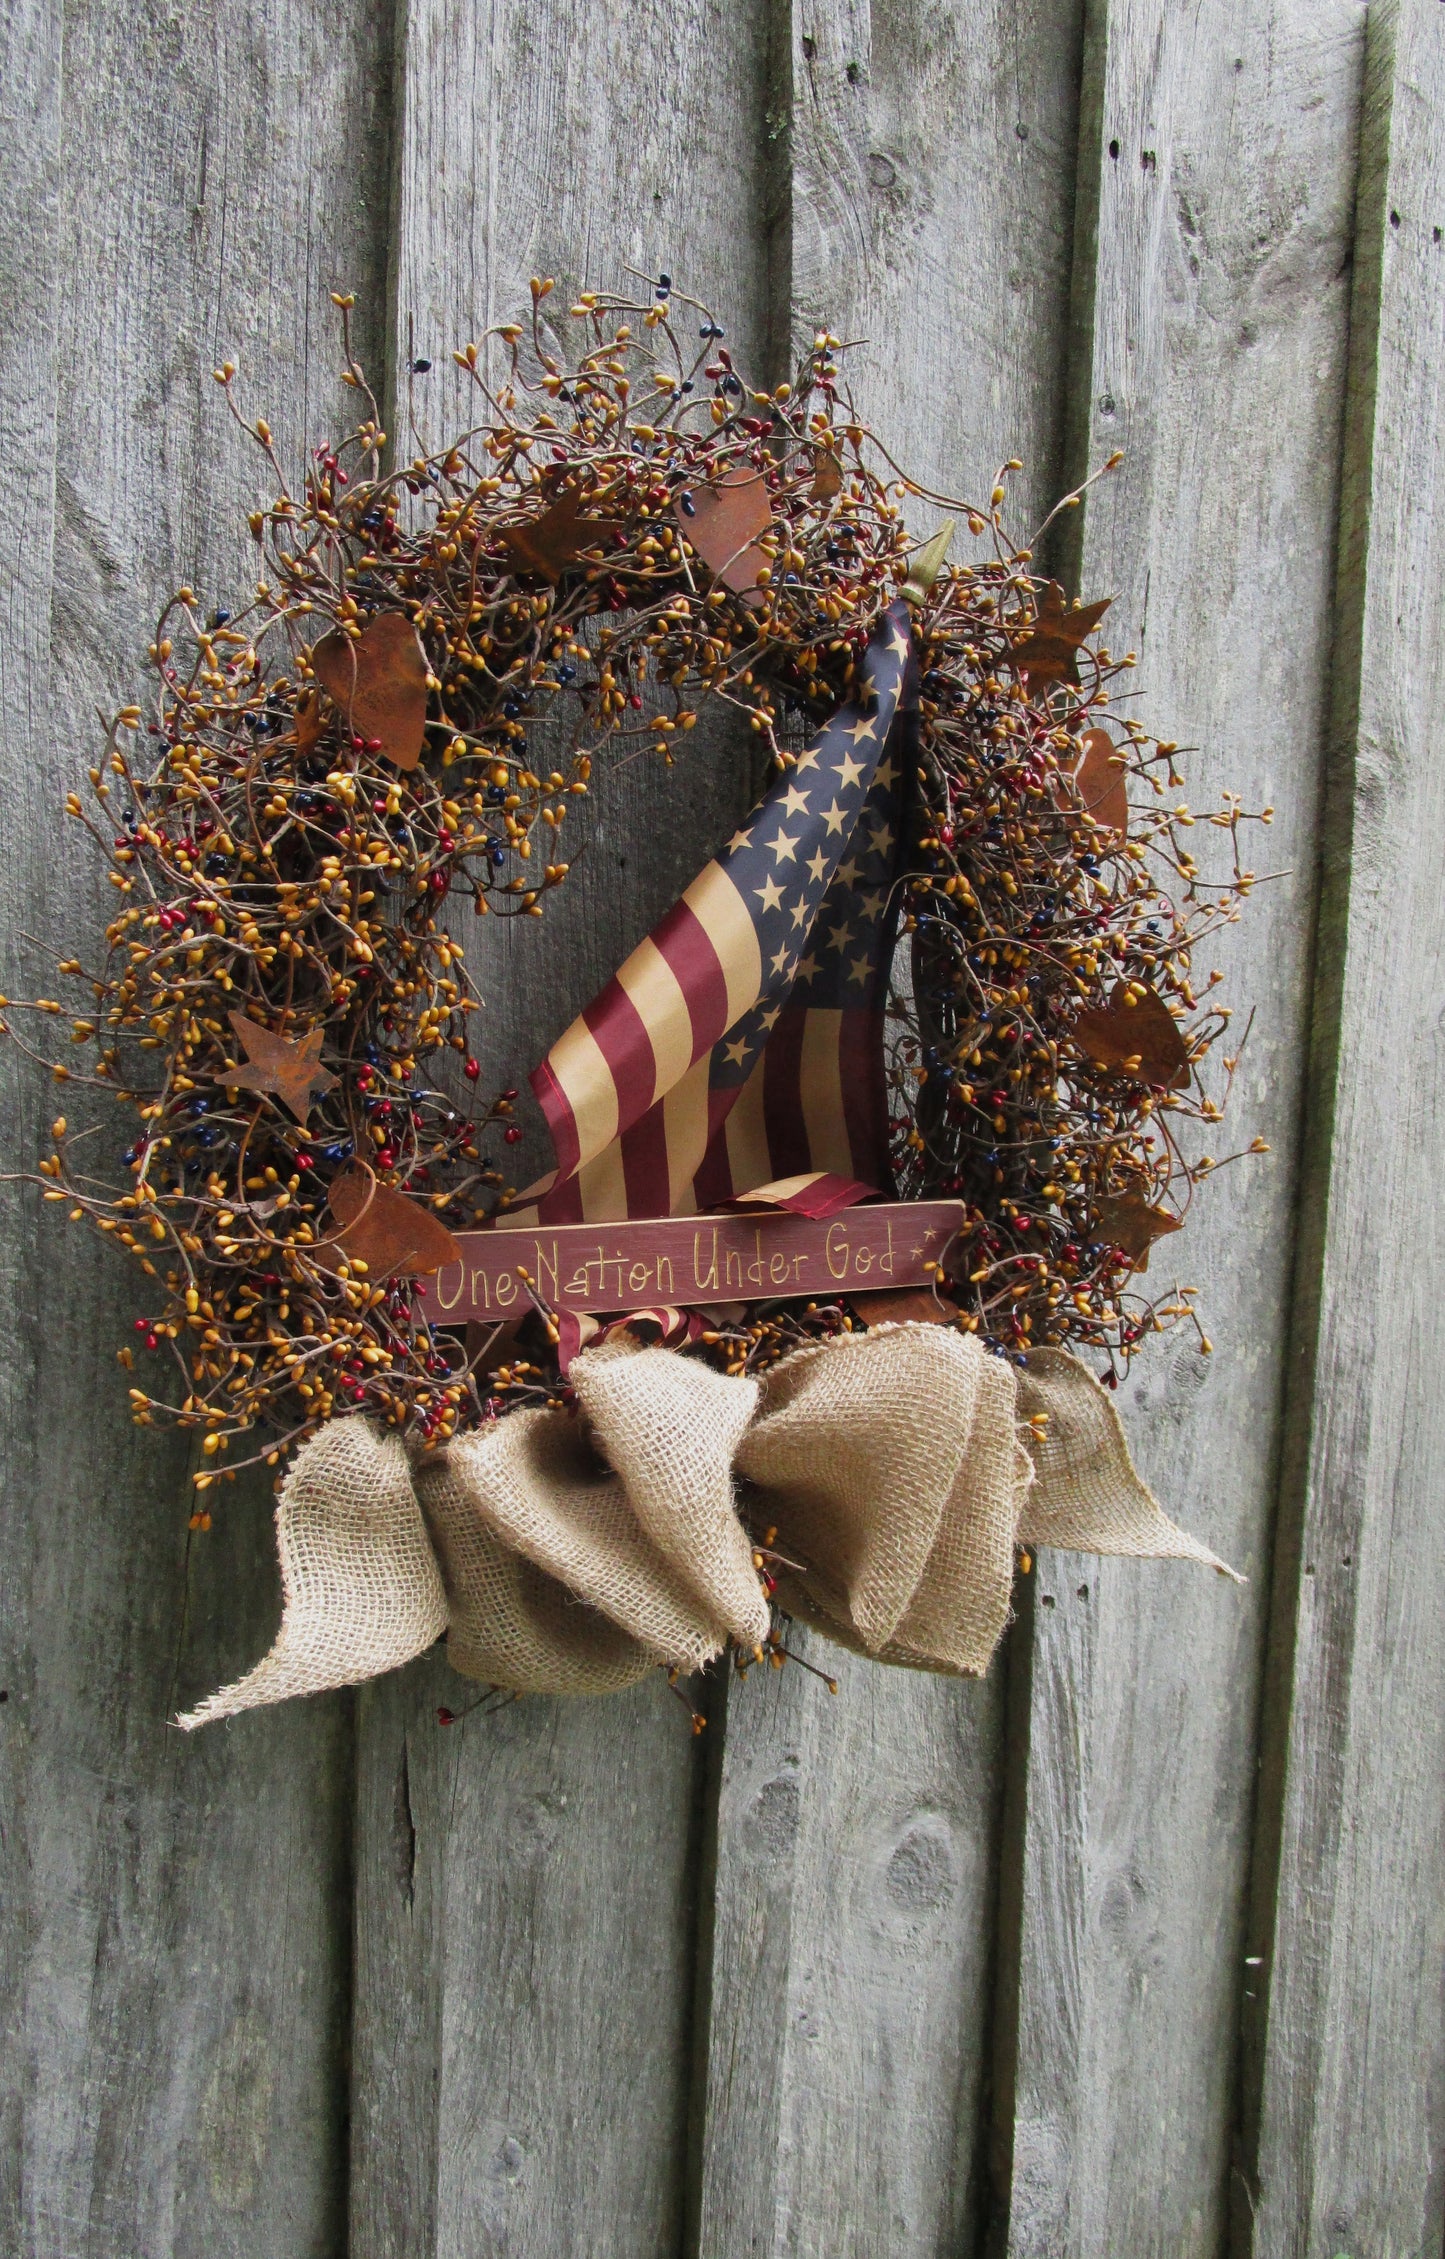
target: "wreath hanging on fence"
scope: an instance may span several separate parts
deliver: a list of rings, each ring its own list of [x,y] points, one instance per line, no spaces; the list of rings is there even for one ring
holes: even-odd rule
[[[57,1060],[0,1021],[57,1081],[109,1094],[137,1119],[115,1174],[113,1116],[55,1120],[44,1192],[136,1256],[158,1299],[124,1349],[135,1419],[201,1429],[200,1492],[240,1471],[228,1446],[260,1420],[268,1463],[301,1444],[276,1508],[286,1612],[271,1655],[182,1723],[374,1675],[447,1635],[457,1668],[513,1691],[601,1692],[717,1655],[783,1662],[785,1609],[881,1661],[981,1672],[1007,1620],[1015,1550],[1024,1540],[1221,1562],[1168,1521],[1133,1469],[1113,1407],[1069,1350],[1102,1351],[1111,1383],[1147,1333],[1196,1319],[1189,1287],[1151,1301],[1139,1275],[1218,1160],[1181,1149],[1180,1122],[1220,1118],[1200,1071],[1230,1019],[1193,957],[1250,891],[1234,797],[1210,815],[1233,851],[1220,885],[1195,868],[1174,745],[1151,735],[1118,697],[1132,662],[1097,641],[1107,602],[1073,604],[1003,532],[1010,462],[981,506],[909,481],[843,389],[838,339],[820,332],[789,385],[749,387],[709,312],[661,280],[640,300],[584,292],[568,313],[581,349],[557,348],[535,281],[531,321],[500,328],[505,374],[491,383],[489,339],[454,355],[476,390],[476,422],[388,473],[379,411],[341,325],[360,424],[288,486],[263,419],[248,423],[278,490],[250,519],[264,575],[244,609],[210,615],[182,588],[157,624],[153,710],[124,708],[70,813],[92,833],[118,898],[102,947],[60,961],[83,1001],[29,1006],[72,1038]],[[523,1193],[507,1180],[516,1090],[485,1092],[466,927],[483,915],[539,919],[566,876],[574,806],[620,758],[686,763],[688,734],[709,705],[745,717],[770,778],[751,816],[532,1073],[558,1166]],[[532,1310],[523,1328],[448,1330],[426,1280],[461,1254],[453,1231],[530,1224],[697,1215],[760,1200],[817,1217],[875,1196],[948,1204],[922,1294],[837,1291],[622,1313],[601,1330],[584,1293],[554,1307],[520,1264]],[[909,501],[960,513],[985,553],[967,566],[909,540]]]
[[[576,807],[608,764],[639,750],[673,766],[707,701],[742,714],[778,774],[858,688],[871,626],[901,587],[910,600],[919,689],[915,763],[891,898],[912,941],[912,995],[891,994],[889,1162],[900,1197],[961,1196],[967,1219],[933,1291],[963,1325],[1007,1353],[1051,1343],[1103,1350],[1112,1369],[1150,1332],[1195,1316],[1186,1288],[1151,1302],[1138,1275],[1217,1160],[1180,1151],[1179,1119],[1219,1118],[1199,1072],[1229,1021],[1193,958],[1249,891],[1234,798],[1209,815],[1234,850],[1224,883],[1205,882],[1189,850],[1176,753],[1116,701],[1133,659],[1098,645],[1104,602],[1073,606],[1002,531],[1010,462],[977,507],[910,482],[845,393],[836,338],[819,333],[790,384],[758,391],[736,372],[720,326],[664,281],[639,301],[585,292],[566,317],[583,345],[564,360],[541,313],[552,283],[536,281],[531,324],[504,324],[505,379],[489,383],[485,342],[453,356],[475,386],[477,421],[449,444],[383,471],[380,415],[343,325],[345,372],[367,411],[346,441],[316,449],[299,488],[287,482],[263,419],[246,424],[276,476],[276,497],[249,520],[264,570],[248,606],[210,614],[182,587],[157,623],[153,707],[121,710],[70,814],[94,836],[118,899],[102,944],[59,963],[81,1000],[29,1006],[71,1037],[51,1076],[113,1094],[137,1124],[112,1156],[112,1122],[55,1123],[45,1193],[133,1254],[158,1294],[129,1349],[134,1417],[203,1429],[208,1487],[233,1436],[265,1420],[269,1460],[338,1414],[369,1413],[431,1443],[561,1389],[544,1356],[486,1370],[428,1320],[402,1267],[427,1268],[448,1230],[506,1210],[515,1090],[485,1097],[465,925],[473,915],[539,919],[566,876]],[[846,1323],[845,1306],[754,1311],[695,1348],[733,1372],[759,1369],[807,1334]],[[958,510],[988,553],[970,566],[920,558],[903,516],[913,500]]]

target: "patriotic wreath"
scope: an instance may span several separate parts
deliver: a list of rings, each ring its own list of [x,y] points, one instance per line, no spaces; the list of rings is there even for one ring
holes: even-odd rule
[[[661,1085],[611,1050],[611,1125],[572,1107],[552,1064],[534,1078],[559,1146],[555,1180],[523,1197],[506,1181],[518,1092],[491,1090],[466,957],[469,918],[540,918],[566,871],[578,804],[622,754],[680,763],[705,702],[743,716],[772,775],[756,819],[711,866],[753,897],[751,988],[712,962],[692,987],[693,1028],[714,1014],[693,1195],[741,1191],[713,1168],[771,1060],[770,1155],[818,1166],[802,1097],[777,1124],[782,1055],[825,1021],[853,1175],[905,1199],[958,1195],[967,1218],[932,1287],[937,1307],[1005,1353],[1053,1343],[1103,1351],[1112,1371],[1149,1332],[1195,1316],[1187,1287],[1151,1302],[1138,1276],[1218,1158],[1180,1149],[1181,1120],[1216,1122],[1235,1061],[1210,1097],[1199,1071],[1230,1017],[1191,961],[1249,891],[1234,798],[1208,815],[1232,850],[1222,883],[1205,881],[1188,850],[1176,752],[1114,701],[1134,657],[1098,646],[1104,603],[1073,605],[1003,533],[1008,474],[975,506],[912,483],[852,406],[835,336],[817,335],[791,383],[758,391],[736,372],[720,326],[664,278],[635,297],[583,293],[554,332],[539,279],[531,314],[454,355],[475,388],[476,421],[449,444],[383,468],[385,437],[341,308],[346,381],[365,405],[358,427],[287,482],[264,420],[246,423],[275,476],[275,497],[249,519],[263,574],[244,608],[209,612],[182,587],[156,625],[152,705],[121,710],[69,814],[92,833],[117,899],[101,945],[59,962],[79,1002],[42,997],[24,1009],[69,1037],[63,1057],[1,1022],[67,1091],[40,1174],[46,1194],[135,1256],[156,1297],[119,1360],[134,1372],[133,1417],[203,1430],[202,1490],[226,1474],[230,1440],[262,1419],[268,1462],[332,1417],[364,1412],[428,1442],[566,1391],[545,1303],[503,1361],[430,1320],[415,1280],[447,1257],[450,1230],[531,1199],[589,1216],[584,1179],[656,1129]],[[855,1318],[841,1303],[754,1305],[708,1321],[693,1350],[739,1373]],[[963,566],[909,539],[910,502],[962,516],[984,554]],[[819,794],[818,743],[833,741],[844,790]],[[117,1139],[107,1095],[136,1121]],[[216,372],[238,419],[231,363]]]

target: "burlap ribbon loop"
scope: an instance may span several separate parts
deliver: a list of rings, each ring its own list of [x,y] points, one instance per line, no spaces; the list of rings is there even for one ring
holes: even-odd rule
[[[253,1672],[179,1721],[184,1727],[299,1693],[363,1681],[422,1652],[447,1628],[454,1667],[490,1684],[541,1693],[606,1693],[661,1665],[692,1671],[734,1641],[751,1646],[767,1633],[771,1612],[752,1559],[762,1529],[777,1528],[780,1604],[842,1644],[882,1661],[962,1675],[983,1673],[1007,1622],[1017,1542],[1191,1559],[1234,1573],[1166,1518],[1132,1466],[1114,1405],[1085,1369],[1061,1351],[1038,1351],[1018,1369],[948,1327],[908,1324],[809,1345],[757,1380],[723,1377],[698,1360],[622,1338],[582,1354],[571,1369],[582,1417],[526,1411],[410,1464],[399,1441],[357,1420],[333,1422],[300,1452],[276,1508],[285,1608],[276,1646]],[[1041,1442],[1018,1422],[1047,1413]]]

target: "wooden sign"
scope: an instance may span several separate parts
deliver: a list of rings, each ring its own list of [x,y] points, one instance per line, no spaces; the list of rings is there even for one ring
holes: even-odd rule
[[[961,1201],[861,1205],[823,1220],[788,1213],[708,1215],[595,1225],[531,1226],[456,1235],[463,1256],[421,1283],[422,1306],[436,1324],[505,1320],[530,1308],[524,1271],[540,1299],[556,1312],[619,1313],[632,1309],[774,1299],[830,1299],[840,1294],[924,1285],[964,1218]]]

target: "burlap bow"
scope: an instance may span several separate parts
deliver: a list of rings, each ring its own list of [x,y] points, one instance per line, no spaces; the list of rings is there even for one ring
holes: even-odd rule
[[[1235,1574],[1166,1517],[1133,1468],[1113,1404],[1084,1368],[1060,1350],[1038,1350],[1019,1369],[947,1327],[908,1323],[808,1346],[757,1380],[723,1377],[695,1358],[621,1339],[581,1355],[571,1370],[582,1417],[532,1410],[415,1460],[396,1436],[356,1419],[332,1422],[300,1452],[277,1505],[277,1533],[286,1605],[274,1649],[250,1674],[178,1721],[188,1727],[254,1706],[367,1679],[414,1658],[447,1630],[451,1663],[467,1676],[523,1692],[581,1694],[621,1689],[662,1664],[692,1671],[732,1642],[761,1642],[771,1617],[753,1558],[756,1536],[775,1526],[777,1551],[800,1566],[779,1571],[779,1604],[835,1640],[881,1661],[954,1674],[982,1674],[1008,1619],[1016,1546],[1021,1540],[1113,1554],[1183,1557]],[[1041,1438],[1024,1422],[1044,1412]]]

